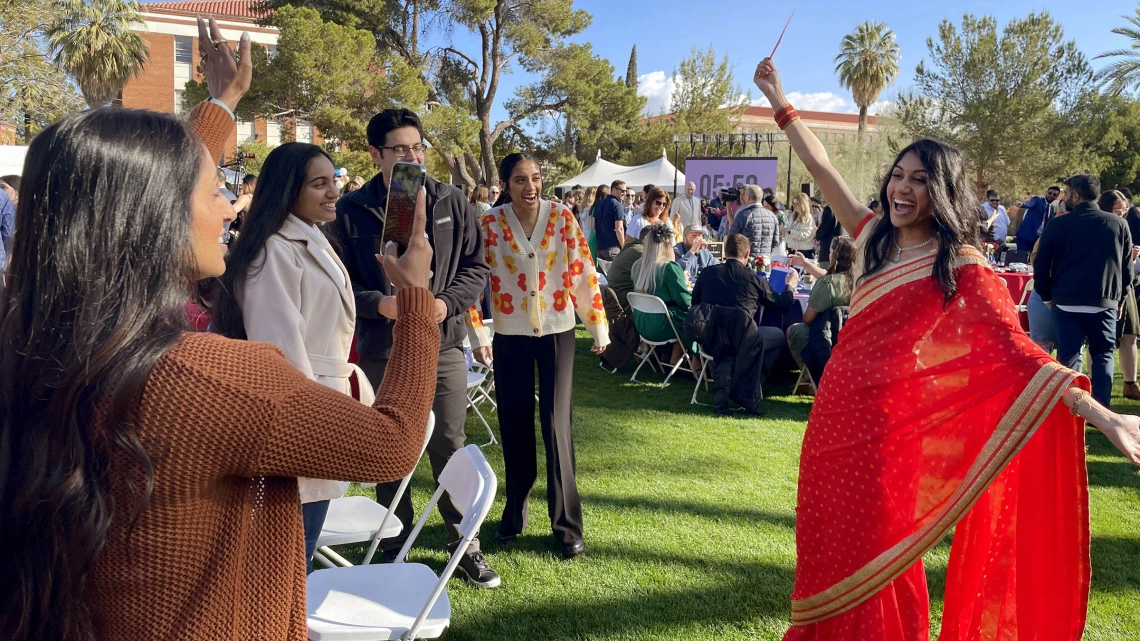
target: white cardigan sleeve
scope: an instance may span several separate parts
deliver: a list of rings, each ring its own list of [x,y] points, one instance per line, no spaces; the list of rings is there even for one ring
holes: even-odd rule
[[[264,254],[264,265],[257,261],[253,263],[254,268],[260,265],[260,270],[246,281],[240,300],[247,340],[273,344],[281,350],[289,361],[308,378],[315,380],[304,341],[305,321],[301,313],[301,287],[302,267],[299,259],[289,246],[289,241],[272,236],[267,242]]]

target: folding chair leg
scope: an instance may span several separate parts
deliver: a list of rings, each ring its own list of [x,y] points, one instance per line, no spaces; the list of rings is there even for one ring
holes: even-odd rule
[[[705,378],[707,367],[707,362],[702,356],[701,361],[702,365],[694,390],[691,400],[691,404],[702,404],[697,401],[697,395]]]
[[[656,357],[653,349],[649,349],[646,353],[642,358],[630,379],[633,382],[638,382],[636,378],[637,375],[641,369],[650,358],[651,357]]]
[[[679,358],[677,362],[672,368],[666,377],[665,380],[661,386],[661,389],[664,389],[668,384],[672,376],[683,366],[685,361],[688,357],[687,353],[683,352],[681,357]]]
[[[314,552],[314,558],[327,568],[332,568],[338,565],[342,567],[351,567],[353,564],[345,559],[340,555],[327,546],[323,546]]]
[[[488,423],[478,408],[476,402],[475,404],[469,396],[468,401],[468,407],[474,411],[479,419],[484,425],[490,437],[490,441],[483,447],[497,443],[496,438]]]

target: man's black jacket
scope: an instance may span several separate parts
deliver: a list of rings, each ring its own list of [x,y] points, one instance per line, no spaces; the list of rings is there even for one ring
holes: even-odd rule
[[[466,334],[464,315],[467,309],[481,299],[489,273],[476,211],[459,190],[429,177],[425,183],[429,241],[433,249],[433,276],[429,285],[433,294],[447,304],[447,316],[441,325],[441,350],[460,346]],[[337,200],[335,230],[341,246],[339,252],[352,281],[357,313],[357,350],[363,357],[388,358],[391,347],[393,321],[380,315],[378,305],[382,296],[394,294],[394,290],[375,257],[382,249],[381,243],[387,194],[382,174],[378,174],[360,189]]]

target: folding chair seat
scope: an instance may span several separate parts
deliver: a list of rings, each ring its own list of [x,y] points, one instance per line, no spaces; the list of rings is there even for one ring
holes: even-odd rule
[[[319,563],[327,568],[332,568],[338,565],[346,567],[352,564],[327,546],[371,542],[363,563],[370,563],[382,539],[398,536],[403,531],[403,525],[399,518],[394,516],[393,511],[407,489],[414,470],[402,480],[390,505],[386,507],[365,496],[348,496],[332,500],[319,536],[314,557]],[[433,432],[435,420],[434,412],[430,412],[420,453],[421,457]]]
[[[450,604],[445,585],[451,577],[492,506],[497,488],[497,478],[477,445],[469,445],[453,455],[440,475],[439,486],[426,507],[394,563],[337,568],[315,572],[307,578],[307,615],[308,639],[315,641],[354,641],[405,640],[440,637],[450,624]],[[449,494],[455,507],[463,517],[457,529],[463,537],[439,577],[426,565],[405,563],[407,554],[444,492]]]
[[[674,337],[663,341],[650,341],[642,335],[640,339],[642,347],[646,348],[636,369],[631,377],[631,381],[638,382],[636,377],[641,368],[652,358],[651,367],[655,364],[664,372],[667,367],[656,355],[655,348],[664,345],[680,344],[682,349],[681,357],[668,373],[661,387],[665,388],[674,374],[679,371],[697,375],[687,363],[691,355],[689,348],[685,344],[685,340],[673,322],[667,306],[663,300],[656,296],[632,292],[627,295],[632,309],[647,314],[664,315],[672,331]]]

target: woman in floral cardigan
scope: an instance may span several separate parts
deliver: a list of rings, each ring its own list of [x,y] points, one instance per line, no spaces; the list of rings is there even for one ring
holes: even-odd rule
[[[499,172],[506,185],[497,203],[481,219],[486,259],[491,268],[492,312],[495,323],[493,348],[498,410],[505,460],[506,505],[496,539],[501,542],[513,541],[526,527],[528,498],[537,477],[535,450],[535,370],[537,366],[539,419],[546,452],[548,501],[552,529],[567,559],[586,552],[582,536],[582,512],[576,484],[574,451],[571,433],[572,384],[575,349],[575,311],[594,340],[593,352],[600,353],[608,343],[608,327],[593,261],[584,236],[572,212],[563,205],[542,199],[542,173],[536,160],[528,154],[515,153],[503,159]],[[485,346],[485,334],[476,337]]]

